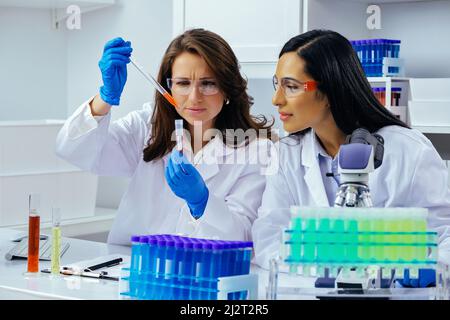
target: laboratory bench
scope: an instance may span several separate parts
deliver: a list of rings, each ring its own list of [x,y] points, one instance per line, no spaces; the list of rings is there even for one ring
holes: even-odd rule
[[[120,295],[122,282],[109,280],[88,278],[66,275],[55,276],[40,272],[36,275],[26,275],[27,259],[17,259],[9,260],[5,259],[5,254],[17,244],[11,240],[24,233],[17,230],[0,228],[0,300],[62,300],[116,300],[125,298]],[[69,242],[70,246],[61,258],[61,266],[72,264],[80,261],[93,259],[104,256],[119,255],[126,257],[131,256],[131,248],[127,246],[112,245],[99,242],[63,237],[63,241]],[[298,288],[313,288],[316,279],[312,277],[293,276],[288,274],[287,270],[279,269],[283,272],[278,272],[278,283],[281,290],[278,294],[278,299],[289,300],[295,299],[310,300],[317,299],[313,294],[299,295]],[[266,293],[268,289],[269,279],[269,271],[252,264],[249,272],[258,275],[258,299],[263,300],[267,299]],[[39,269],[51,269],[50,261],[39,261]]]

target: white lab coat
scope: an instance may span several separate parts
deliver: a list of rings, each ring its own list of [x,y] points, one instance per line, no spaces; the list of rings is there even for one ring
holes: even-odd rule
[[[422,207],[429,208],[428,227],[438,232],[440,242],[450,235],[450,193],[447,182],[448,172],[441,158],[429,140],[417,130],[412,130],[398,126],[389,126],[381,129],[377,132],[385,139],[383,165],[369,175],[369,185],[374,207]],[[283,139],[277,144],[278,156],[272,155],[272,161],[279,161],[280,165],[277,175],[268,176],[261,207],[258,212],[258,217],[253,224],[252,232],[255,249],[255,256],[254,261],[261,266],[267,268],[270,259],[276,256],[279,252],[282,229],[288,226],[290,218],[289,206],[329,206],[328,200],[322,178],[317,155],[319,143],[314,132],[311,130],[300,138],[288,137]]]
[[[108,243],[119,244],[130,244],[130,235],[179,233],[195,237],[215,238],[235,240],[251,240],[251,224],[256,217],[265,185],[265,176],[261,174],[264,163],[269,162],[265,150],[271,141],[259,139],[242,148],[237,149],[226,147],[220,139],[213,139],[193,158],[196,168],[202,176],[209,190],[209,199],[203,216],[197,220],[192,217],[185,201],[177,197],[167,184],[164,173],[170,153],[161,159],[143,162],[143,150],[149,138],[150,131],[151,105],[147,103],[142,110],[131,112],[125,117],[111,123],[110,113],[101,119],[93,119],[88,104],[91,99],[76,110],[74,114],[67,120],[57,137],[57,154],[68,161],[82,169],[101,175],[131,177],[129,186],[120,203],[117,214],[108,238]],[[248,159],[240,160],[239,164],[229,164],[235,159],[246,155]],[[186,142],[184,152],[192,154],[190,147]]]

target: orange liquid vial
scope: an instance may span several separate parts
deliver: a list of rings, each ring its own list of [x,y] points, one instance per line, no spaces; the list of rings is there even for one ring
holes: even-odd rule
[[[39,249],[40,227],[40,216],[36,215],[29,215],[28,250],[28,267],[27,272],[39,272]]]
[[[29,197],[29,214],[28,237],[28,247],[27,270],[28,273],[35,273],[39,272],[39,251],[40,229],[40,218],[39,214],[40,200],[40,194],[31,194]]]

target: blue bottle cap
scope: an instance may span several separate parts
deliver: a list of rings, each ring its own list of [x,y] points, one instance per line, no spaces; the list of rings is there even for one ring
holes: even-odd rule
[[[208,240],[204,240],[202,241],[203,249],[210,250],[212,249],[212,243]]]
[[[148,243],[152,245],[153,245],[157,244],[157,240],[156,236],[152,235],[153,236],[149,236],[149,238]]]
[[[158,236],[157,238],[157,242],[158,246],[165,246],[167,241],[166,240],[164,237],[165,236]]]
[[[149,241],[149,237],[147,236],[141,236],[139,240],[140,243],[148,243]]]
[[[232,248],[237,249],[241,248],[242,246],[242,242],[240,241],[232,241],[231,244]]]
[[[178,248],[183,248],[184,244],[182,240],[181,239],[177,239],[176,241],[175,239],[175,247]]]
[[[230,249],[231,248],[231,244],[227,241],[223,241],[223,245],[224,249]]]
[[[167,235],[165,236],[164,237],[165,241],[166,239],[166,245],[170,247],[173,247],[175,244],[175,242],[172,237],[173,236]]]
[[[245,247],[249,248],[253,248],[253,242],[251,241],[247,241],[249,242],[245,242]]]
[[[193,243],[191,239],[187,238],[186,238],[184,239],[183,240],[183,247],[187,249],[192,249],[193,247]]]
[[[193,241],[193,248],[196,249],[202,249],[203,245],[200,241]]]
[[[394,87],[393,86],[392,91],[397,92],[403,91],[402,90],[402,88],[398,87]]]
[[[212,249],[215,250],[220,250],[224,249],[224,245],[221,243],[217,241],[213,241],[212,243],[211,241]]]
[[[139,242],[140,236],[136,235],[132,235],[131,238],[131,242]]]

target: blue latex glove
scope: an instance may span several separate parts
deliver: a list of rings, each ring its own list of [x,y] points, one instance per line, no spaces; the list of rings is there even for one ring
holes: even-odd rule
[[[102,74],[103,84],[100,88],[100,96],[105,102],[111,105],[120,105],[120,97],[127,79],[127,70],[126,66],[130,61],[130,57],[132,50],[130,41],[125,42],[122,38],[116,38],[106,43],[104,49],[102,57],[98,64]]]
[[[416,288],[419,287],[421,288],[435,286],[436,284],[436,275],[435,270],[431,269],[419,269],[419,273],[418,278],[414,279],[410,279],[409,275],[409,271],[407,268],[404,272],[404,278],[402,279],[398,279],[398,280],[403,287],[412,287]]]
[[[191,215],[196,219],[200,218],[203,214],[209,197],[209,191],[203,179],[200,174],[195,168],[186,158],[183,154],[176,150],[173,150],[165,170],[165,175],[167,183],[175,194],[186,201],[190,209]]]

